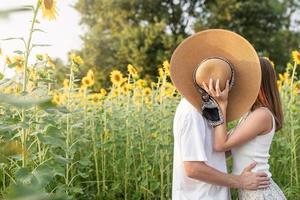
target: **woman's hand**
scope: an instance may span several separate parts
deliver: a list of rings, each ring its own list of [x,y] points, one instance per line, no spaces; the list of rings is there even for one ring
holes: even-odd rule
[[[219,79],[217,80],[215,86],[215,90],[213,86],[213,81],[214,80],[210,79],[208,88],[205,82],[202,82],[203,87],[209,95],[213,97],[221,107],[227,107],[228,100],[229,84],[229,80],[227,80],[225,89],[222,91],[220,90],[220,86]]]

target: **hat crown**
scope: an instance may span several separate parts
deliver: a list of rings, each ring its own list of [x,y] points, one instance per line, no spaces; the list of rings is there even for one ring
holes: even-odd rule
[[[231,79],[232,71],[231,73],[231,68],[228,62],[220,58],[210,58],[201,62],[198,67],[195,75],[196,81],[199,86],[201,86],[204,81],[207,85],[209,84],[209,80],[210,78],[214,80],[214,81],[219,80],[220,82],[220,89],[223,90],[226,86],[226,81]],[[212,84],[215,85],[215,84],[216,83]]]

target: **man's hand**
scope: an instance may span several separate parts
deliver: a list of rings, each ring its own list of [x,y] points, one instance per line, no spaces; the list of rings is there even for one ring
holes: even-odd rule
[[[266,173],[263,172],[253,173],[251,171],[256,165],[256,163],[251,163],[253,164],[248,165],[243,171],[241,175],[239,175],[239,180],[241,184],[239,188],[251,190],[255,190],[259,189],[266,188],[268,187],[270,183]]]

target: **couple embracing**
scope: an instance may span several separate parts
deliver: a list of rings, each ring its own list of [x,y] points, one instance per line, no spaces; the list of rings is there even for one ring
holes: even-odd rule
[[[172,56],[170,72],[172,82],[183,97],[176,110],[173,127],[174,137],[174,148],[172,200],[231,200],[229,187],[238,189],[239,200],[286,200],[285,196],[276,183],[272,180],[268,161],[270,148],[274,133],[282,127],[283,117],[280,99],[276,81],[275,72],[271,64],[267,59],[258,57],[257,53],[250,43],[241,36],[230,31],[219,29],[210,29],[193,35],[186,39],[177,47]],[[227,174],[225,151],[233,157],[233,174]],[[240,118],[239,123],[227,133],[227,123]]]

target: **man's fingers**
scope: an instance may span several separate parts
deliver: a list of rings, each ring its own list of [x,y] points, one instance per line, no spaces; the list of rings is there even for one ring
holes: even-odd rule
[[[263,181],[262,183],[261,181],[259,185],[268,185],[266,186],[270,185],[270,181]]]
[[[258,180],[261,181],[268,181],[271,180],[267,177],[258,177]]]
[[[252,163],[245,168],[244,171],[250,171],[256,166],[256,162],[254,162]]]
[[[265,173],[263,172],[260,172],[256,173],[257,176],[262,177],[267,177],[269,176]]]
[[[260,185],[259,184],[258,189],[262,189],[267,188],[270,186],[268,185]]]

